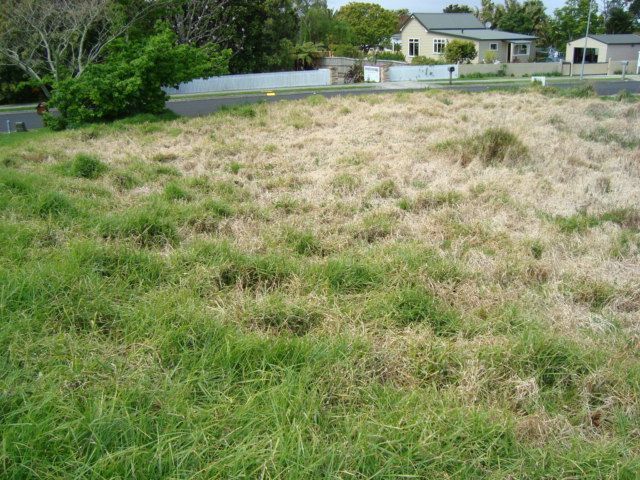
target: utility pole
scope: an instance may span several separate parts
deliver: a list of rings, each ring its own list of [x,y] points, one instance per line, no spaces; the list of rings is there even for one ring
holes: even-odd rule
[[[592,11],[592,0],[589,0],[589,5],[588,18],[585,37],[582,60],[580,80],[583,80],[584,76],[584,71],[586,58],[586,54],[588,41],[588,37],[590,28],[590,24]]]

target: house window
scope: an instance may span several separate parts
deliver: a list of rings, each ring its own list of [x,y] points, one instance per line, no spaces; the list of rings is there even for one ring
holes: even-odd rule
[[[419,39],[409,39],[409,57],[419,56]]]
[[[433,53],[436,54],[443,54],[447,43],[448,43],[446,39],[436,38],[433,41]]]
[[[490,46],[490,50],[493,51],[498,51],[498,43],[491,43]]]
[[[516,44],[515,46],[514,55],[528,55],[529,53],[529,45],[527,44]]]

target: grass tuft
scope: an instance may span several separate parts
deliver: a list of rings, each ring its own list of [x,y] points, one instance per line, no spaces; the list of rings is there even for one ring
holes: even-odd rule
[[[468,165],[474,158],[478,158],[485,166],[514,165],[531,160],[529,150],[517,136],[507,130],[500,128],[489,128],[482,133],[468,138],[461,141],[446,141],[436,145],[435,150],[454,153],[460,160],[463,165]]]
[[[96,157],[97,156],[86,154],[78,154],[73,160],[70,166],[70,174],[78,178],[95,179],[99,177],[107,170],[107,166]]]
[[[140,209],[134,209],[130,210],[123,215],[119,215],[106,218],[100,225],[100,230],[103,237],[113,239],[130,239],[141,246],[148,247],[160,246],[176,244],[178,240],[177,230],[175,225],[169,217],[164,209],[152,206]]]

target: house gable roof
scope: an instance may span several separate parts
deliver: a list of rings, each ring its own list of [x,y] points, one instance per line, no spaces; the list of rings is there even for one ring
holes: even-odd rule
[[[465,13],[413,13],[407,22],[414,18],[424,26],[427,30],[456,29],[484,29],[485,27],[473,14]]]
[[[589,37],[595,40],[608,45],[638,44],[640,44],[640,35],[630,34],[604,34],[602,35],[589,35]]]
[[[449,30],[431,30],[431,33],[435,33],[473,40],[484,41],[489,41],[493,40],[500,41],[525,41],[534,40],[538,37],[533,36],[497,30],[485,29],[451,29]]]

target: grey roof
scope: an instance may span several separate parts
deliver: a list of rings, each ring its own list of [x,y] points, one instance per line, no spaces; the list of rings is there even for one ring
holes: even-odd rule
[[[534,40],[538,37],[533,36],[497,30],[485,29],[439,29],[437,30],[431,30],[432,33],[440,33],[440,34],[476,40],[490,40],[505,41],[510,40],[517,41]]]
[[[484,29],[485,27],[473,14],[467,13],[413,13],[411,18],[415,17],[427,30],[438,29],[466,29],[471,28]]]
[[[602,43],[610,45],[631,44],[640,44],[640,35],[630,34],[605,34],[601,35],[589,35],[589,37],[594,39]]]

